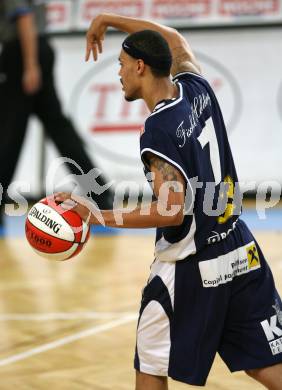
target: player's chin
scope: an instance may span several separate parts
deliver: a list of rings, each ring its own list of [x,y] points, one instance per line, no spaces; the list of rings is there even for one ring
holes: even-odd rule
[[[136,100],[137,98],[133,96],[127,95],[125,93],[124,97],[126,101],[131,102]]]

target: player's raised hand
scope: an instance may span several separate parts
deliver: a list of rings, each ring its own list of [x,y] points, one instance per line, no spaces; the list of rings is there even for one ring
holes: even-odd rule
[[[107,24],[105,23],[105,19],[104,14],[101,14],[94,18],[86,35],[86,41],[87,39],[86,48],[86,53],[85,60],[88,61],[91,53],[92,51],[93,58],[96,62],[98,58],[98,54],[101,54],[103,50],[103,46],[102,45],[104,38],[105,33],[107,29]]]

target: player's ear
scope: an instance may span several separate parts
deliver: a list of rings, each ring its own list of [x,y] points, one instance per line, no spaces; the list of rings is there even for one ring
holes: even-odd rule
[[[145,67],[144,61],[142,59],[138,59],[137,62],[137,72],[140,76],[141,75],[144,73]]]

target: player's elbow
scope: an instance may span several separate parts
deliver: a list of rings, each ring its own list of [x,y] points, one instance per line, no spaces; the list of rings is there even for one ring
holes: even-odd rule
[[[190,46],[183,35],[176,30],[171,27],[171,35],[169,44],[173,58],[172,74],[179,73],[184,65],[184,69],[192,69],[192,71],[201,73],[201,68]],[[173,68],[177,65],[176,70]]]
[[[177,47],[182,46],[185,40],[183,36],[175,29],[168,26],[169,36],[168,42],[171,49],[172,49],[175,47]]]
[[[184,219],[183,208],[180,206],[176,206],[179,210],[179,211],[174,213],[176,214],[172,216],[172,224],[170,225],[174,226],[178,226],[182,224]]]
[[[182,206],[178,204],[169,204],[158,201],[157,205],[157,209],[158,213],[162,218],[162,226],[177,226],[182,224],[184,217],[183,210],[183,206]]]

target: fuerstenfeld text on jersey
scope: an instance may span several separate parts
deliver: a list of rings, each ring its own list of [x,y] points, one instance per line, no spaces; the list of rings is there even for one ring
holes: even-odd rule
[[[182,144],[177,145],[181,148],[185,145],[186,141],[186,139],[190,137],[192,134],[195,128],[199,122],[199,119],[203,113],[203,112],[208,105],[212,106],[211,105],[211,100],[209,95],[207,92],[206,94],[202,93],[195,97],[192,104],[191,105],[191,112],[189,115],[189,124],[190,124],[189,128],[184,128],[183,124],[185,120],[183,120],[177,128],[176,132],[176,136],[182,140]]]

